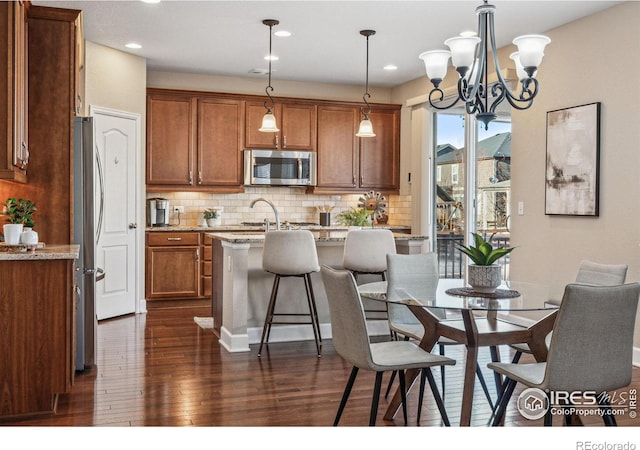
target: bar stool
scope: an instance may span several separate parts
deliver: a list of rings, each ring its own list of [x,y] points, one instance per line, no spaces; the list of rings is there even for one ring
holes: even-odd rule
[[[360,230],[352,230],[347,233],[345,240],[343,258],[343,267],[352,272],[357,284],[358,282],[358,275],[364,274],[380,275],[383,281],[386,280],[387,258],[387,254],[396,254],[395,240],[391,231],[387,229],[364,229]],[[386,310],[365,308],[365,312],[367,320],[388,320],[388,315]]]
[[[264,270],[275,275],[269,303],[265,319],[258,355],[261,355],[263,344],[268,342],[272,324],[310,324],[313,330],[318,356],[321,357],[321,337],[317,309],[311,279],[311,273],[320,271],[315,240],[312,233],[308,230],[288,230],[286,231],[270,231],[265,234],[262,265]],[[281,277],[298,277],[303,278],[305,287],[309,313],[276,313],[275,309],[280,281]],[[310,317],[308,321],[297,320],[287,321],[273,321],[276,316]]]

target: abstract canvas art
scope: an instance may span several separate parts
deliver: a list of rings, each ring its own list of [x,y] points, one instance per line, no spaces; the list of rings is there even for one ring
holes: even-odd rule
[[[547,112],[547,122],[545,204],[545,215],[599,216],[599,180],[600,102]]]

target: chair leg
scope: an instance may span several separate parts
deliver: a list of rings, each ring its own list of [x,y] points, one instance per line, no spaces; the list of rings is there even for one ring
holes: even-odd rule
[[[511,363],[513,364],[517,364],[519,361],[522,354],[523,353],[519,351],[515,351],[517,352],[515,353]]]
[[[552,409],[553,408],[549,407],[544,415],[543,426],[547,427],[548,426],[552,426],[552,417],[553,419],[552,413]],[[547,394],[548,401],[548,405],[551,405],[551,396],[549,391]]]
[[[394,370],[391,374],[387,387],[385,394],[385,399],[388,398],[388,394],[389,394],[397,373],[398,372]]]
[[[603,396],[599,396],[599,407],[603,414],[602,418],[605,426],[617,426],[616,422],[615,417],[612,413],[613,412],[610,403],[608,399]]]
[[[319,358],[321,355],[321,338],[316,304],[310,277],[310,274],[304,274],[303,278],[304,278],[305,287],[310,315],[311,323],[314,335],[318,356]]]
[[[509,401],[512,395],[516,385],[516,381],[508,378],[505,378],[504,389],[501,393],[498,400],[497,408],[494,415],[493,422],[490,424],[493,426],[499,426],[501,423],[505,413]]]
[[[445,366],[441,364],[440,369],[441,377],[442,397],[444,400],[446,390],[445,389]],[[445,354],[445,347],[442,343],[439,346],[439,352],[440,356],[444,356]]]
[[[438,390],[437,385],[434,378],[430,368],[422,368],[421,387],[420,385],[421,392],[421,396],[419,402],[418,425],[420,420],[420,412],[422,405],[422,395],[424,391],[424,379],[428,380],[433,396],[439,411],[442,419],[445,426],[451,426],[446,411],[443,400]]]
[[[405,374],[404,370],[399,370],[398,372],[400,388],[402,396],[402,406],[404,422],[404,425],[407,426],[407,414],[406,391],[407,393],[406,387],[406,383]]]
[[[265,321],[263,328],[260,345],[258,351],[258,357],[260,357],[264,342],[268,342],[272,322],[274,313],[277,294],[279,285],[280,277],[279,275],[275,275],[274,283],[273,284],[269,303],[266,314]]]
[[[376,372],[376,375],[373,395],[372,400],[370,416],[369,426],[375,426],[376,419],[380,393],[381,389],[381,385],[383,372]]]
[[[476,366],[476,375],[481,385],[483,391],[486,397],[490,407],[493,411],[494,405],[489,392],[482,372],[480,366]]]
[[[344,391],[336,416],[334,420],[333,426],[337,426],[342,414],[345,407],[351,391],[359,370],[355,365],[352,369],[350,376]]]

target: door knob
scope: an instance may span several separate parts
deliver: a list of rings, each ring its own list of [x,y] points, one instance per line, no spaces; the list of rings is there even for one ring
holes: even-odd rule
[[[130,223],[128,227],[130,228],[128,229],[136,229],[137,227],[137,223]]]

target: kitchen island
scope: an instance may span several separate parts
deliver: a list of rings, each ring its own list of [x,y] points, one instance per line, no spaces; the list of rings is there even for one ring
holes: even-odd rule
[[[274,275],[262,271],[262,255],[265,233],[256,231],[206,233],[212,240],[213,285],[212,294],[212,316],[214,320],[214,330],[219,336],[221,345],[230,352],[245,352],[250,350],[249,344],[259,343]],[[341,267],[346,231],[329,230],[312,231],[315,239],[320,264]],[[285,278],[280,283],[278,306],[279,310],[298,312],[307,310],[304,286],[299,279]],[[322,338],[331,338],[329,311],[324,287],[320,273],[313,273],[312,280],[318,311]],[[314,340],[311,327],[304,325],[280,325],[272,327],[270,342]],[[408,254],[424,252],[423,246],[427,236],[394,233],[397,253]],[[370,334],[387,334],[389,329],[383,321],[370,322]],[[362,276],[362,282],[366,282],[368,277]]]
[[[31,251],[20,251],[0,245],[0,326],[0,387],[0,421],[37,415],[55,413],[58,395],[69,391],[74,380],[75,325],[74,266],[79,254],[79,245],[48,246]]]

